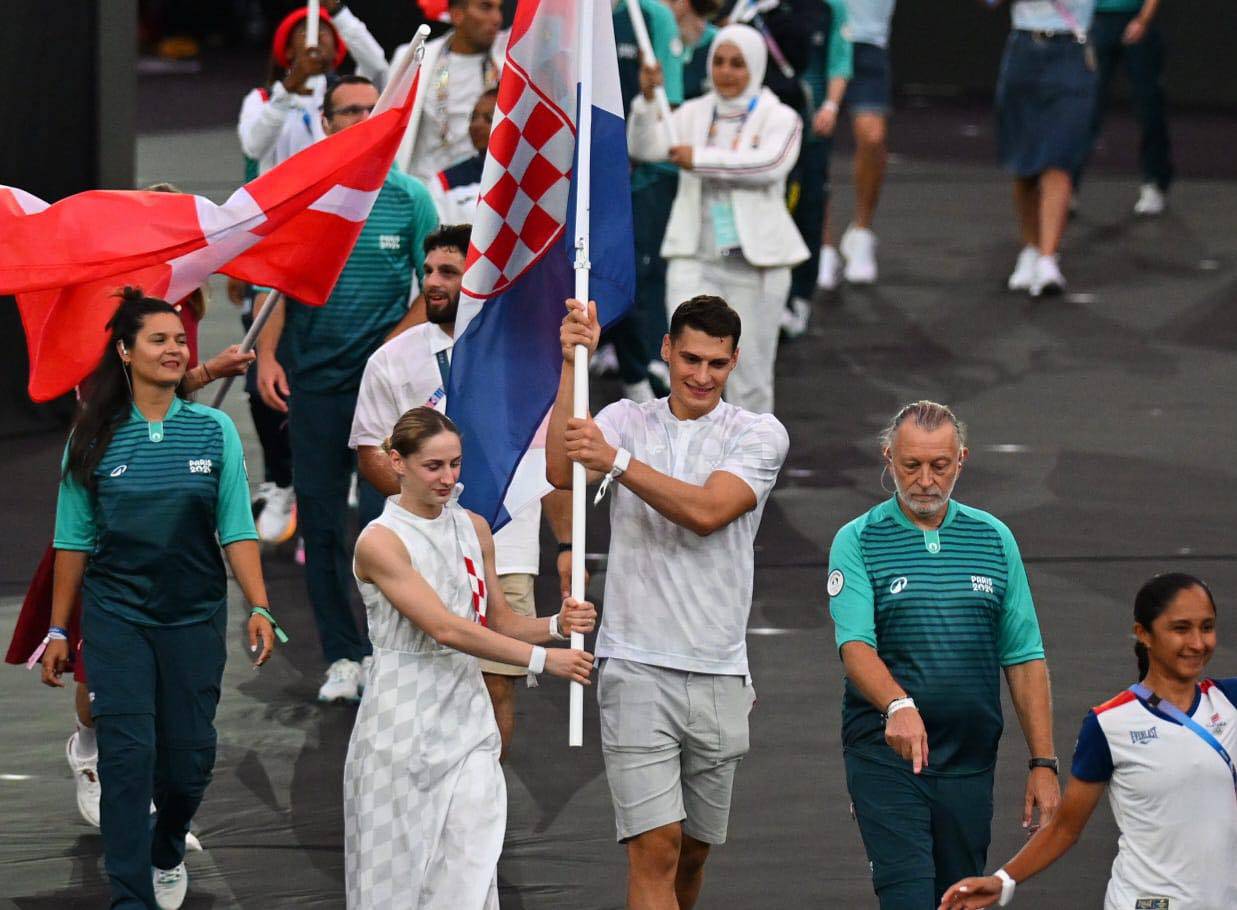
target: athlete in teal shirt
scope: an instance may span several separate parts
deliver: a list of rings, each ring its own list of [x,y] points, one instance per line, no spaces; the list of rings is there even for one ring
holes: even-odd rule
[[[847,680],[843,702],[843,744],[847,781],[882,910],[913,910],[935,906],[944,890],[959,877],[980,874],[985,865],[992,815],[993,772],[1002,725],[999,676],[1004,669],[1034,764],[1027,783],[1023,823],[1030,827],[1034,805],[1047,820],[1059,805],[1047,671],[1037,618],[1017,544],[1007,527],[988,513],[953,502],[950,497],[966,456],[965,429],[947,407],[923,400],[903,407],[882,435],[884,454],[897,494],[842,527],[830,551],[827,590]]]
[[[248,483],[237,431],[226,414],[183,400],[188,352],[182,319],[170,305],[128,288],[109,327],[112,335],[98,368],[88,382],[66,454],[57,508],[52,622],[43,659],[43,682],[56,687],[69,659],[66,635],[80,591],[83,608],[82,644],[97,738],[101,828],[114,909],[179,905],[188,883],[184,866],[185,836],[208,783],[215,758],[214,719],[226,656],[227,582],[220,546],[253,610],[248,629],[251,649],[262,643],[259,665],[269,656],[275,639],[249,504]],[[152,799],[157,811],[152,825],[148,810]]]

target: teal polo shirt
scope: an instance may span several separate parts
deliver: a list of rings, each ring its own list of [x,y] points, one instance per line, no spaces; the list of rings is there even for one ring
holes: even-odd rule
[[[438,226],[438,214],[430,193],[418,180],[393,168],[382,186],[350,256],[328,301],[319,308],[288,300],[278,356],[286,371],[293,393],[300,391],[324,394],[357,391],[368,358],[383,342],[387,334],[409,309],[412,273],[423,279],[424,238]]]
[[[1136,13],[1140,11],[1144,5],[1143,0],[1096,0],[1095,9],[1095,13]]]
[[[662,68],[663,84],[670,107],[676,107],[684,101],[683,80],[683,47],[673,13],[660,0],[639,0],[654,56]],[[639,92],[639,57],[637,44],[626,0],[622,0],[614,9],[612,17],[618,60],[620,83],[624,111],[629,110],[632,101]],[[635,192],[657,181],[659,175],[678,174],[678,167],[667,162],[640,163],[633,170],[630,187]]]
[[[99,609],[142,626],[180,626],[207,620],[227,604],[227,578],[219,548],[240,540],[258,540],[252,516],[247,475],[240,438],[231,419],[224,412],[175,397],[162,421],[148,421],[135,407],[116,431],[94,473],[95,490],[89,490],[62,471],[56,514],[53,548],[90,553],[81,589],[86,609]]]
[[[1001,669],[1045,657],[1035,610],[1017,543],[1007,527],[988,513],[951,501],[941,527],[928,532],[914,525],[901,510],[895,496],[840,528],[830,550],[827,588],[838,647],[855,640],[872,646],[898,683],[914,698],[929,737],[929,775],[955,775],[981,772],[993,767],[1002,728]],[[874,760],[905,766],[905,762],[885,743],[883,715],[847,679],[843,700],[843,748]]]
[[[707,22],[697,42],[693,47],[685,47],[682,57],[683,76],[683,99],[687,100],[704,95],[710,88],[710,75],[708,71],[708,51],[719,28]]]

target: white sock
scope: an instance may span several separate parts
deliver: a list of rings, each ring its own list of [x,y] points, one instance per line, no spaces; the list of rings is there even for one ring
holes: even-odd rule
[[[832,283],[835,277],[839,257],[836,248],[826,245],[821,247],[818,262],[818,284],[824,286]]]
[[[86,760],[97,757],[97,741],[95,728],[83,725],[79,719],[76,723],[77,735],[74,748],[74,754],[78,759]]]

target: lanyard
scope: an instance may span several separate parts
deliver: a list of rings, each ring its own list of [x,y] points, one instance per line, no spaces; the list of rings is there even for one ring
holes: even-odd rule
[[[731,145],[731,151],[737,149],[740,141],[742,131],[748,118],[756,106],[759,98],[759,94],[751,99],[746,109],[743,114]],[[713,109],[708,135],[708,139],[707,144],[711,144],[716,132],[718,116],[716,103]]]
[[[1235,796],[1237,794],[1237,769],[1227,751],[1219,741],[1206,729],[1170,702],[1163,700],[1142,683],[1138,683],[1129,687],[1131,692],[1194,733],[1216,752],[1227,765],[1233,780]]]
[[[449,383],[450,367],[450,362],[445,349],[437,351],[436,358],[439,372],[444,390],[448,387]]]

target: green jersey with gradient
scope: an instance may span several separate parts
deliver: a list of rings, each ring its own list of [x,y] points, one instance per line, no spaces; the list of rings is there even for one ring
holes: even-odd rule
[[[299,390],[318,393],[351,392],[357,390],[368,358],[383,342],[387,334],[409,309],[412,273],[423,278],[423,239],[438,226],[437,210],[428,191],[419,181],[393,168],[387,177],[331,295],[324,306],[314,307],[288,301],[279,357],[288,374],[293,393]]]
[[[827,587],[838,647],[855,640],[870,645],[917,705],[929,737],[929,774],[963,774],[983,771],[993,766],[1002,729],[1001,668],[1043,658],[1044,649],[1023,563],[1014,536],[1002,522],[985,512],[951,501],[941,527],[928,532],[915,526],[900,509],[895,496],[839,529],[830,551]],[[885,742],[883,715],[847,679],[843,700],[843,744],[845,749],[885,763],[906,764]]]
[[[100,609],[141,626],[177,626],[208,620],[227,603],[227,579],[219,547],[243,540],[257,540],[241,443],[233,422],[224,412],[175,397],[163,421],[149,421],[133,406],[129,418],[116,431],[94,473],[95,489],[93,493],[67,474],[62,477],[57,503],[54,548],[90,553],[82,586],[84,609]]]

